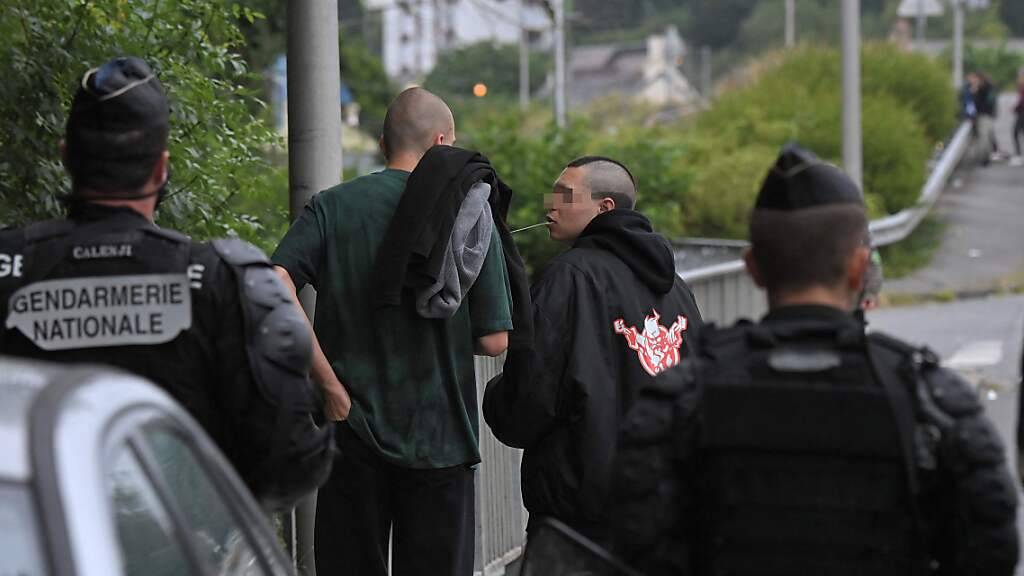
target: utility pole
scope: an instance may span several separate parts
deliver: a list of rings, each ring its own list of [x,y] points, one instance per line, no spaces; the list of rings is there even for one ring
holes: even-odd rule
[[[964,28],[964,11],[963,0],[951,0],[953,12],[953,84],[955,89],[959,89],[963,85]]]
[[[860,0],[841,0],[842,40],[842,80],[843,102],[842,125],[842,144],[843,162],[845,170],[858,186],[862,186],[861,92],[860,49],[861,45],[860,30]]]
[[[788,49],[796,45],[796,9],[795,0],[785,0],[785,45]]]
[[[710,103],[713,89],[712,84],[712,51],[711,47],[706,45],[701,47],[700,51],[701,57],[700,90],[706,104]]]
[[[554,25],[555,72],[554,85],[554,108],[556,125],[561,128],[566,126],[567,105],[566,94],[566,54],[564,0],[550,0],[553,9]]]
[[[529,36],[527,12],[528,0],[521,0],[520,5],[520,35],[519,58],[519,100],[520,108],[525,111],[528,108],[530,96],[530,67],[529,58],[530,54],[529,45]]]
[[[917,0],[918,11],[916,21],[916,36],[918,44],[923,47],[923,45],[926,39],[926,24],[927,20],[926,9],[926,0]]]
[[[289,183],[290,214],[293,220],[301,214],[306,204],[315,193],[339,182],[342,170],[338,9],[337,0],[289,0],[287,7],[287,60]],[[313,551],[316,498],[315,494],[302,501],[296,508],[290,528],[290,541],[297,570],[301,576],[316,576]],[[308,286],[301,294],[302,304],[311,319],[315,305],[315,294]]]

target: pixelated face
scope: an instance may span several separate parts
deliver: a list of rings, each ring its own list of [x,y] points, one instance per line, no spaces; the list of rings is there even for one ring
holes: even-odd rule
[[[600,203],[592,198],[583,168],[570,167],[565,169],[554,184],[553,192],[546,197],[545,202],[550,237],[554,240],[572,242],[578,237],[594,217],[600,213]]]

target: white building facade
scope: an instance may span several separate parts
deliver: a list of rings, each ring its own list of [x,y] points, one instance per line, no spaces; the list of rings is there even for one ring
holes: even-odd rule
[[[439,55],[446,51],[484,41],[502,44],[520,43],[523,28],[530,30],[534,43],[542,43],[549,37],[550,21],[543,1],[527,0],[366,0],[365,5],[369,11],[380,11],[382,15],[382,58],[386,74],[402,83],[421,80],[435,67]]]

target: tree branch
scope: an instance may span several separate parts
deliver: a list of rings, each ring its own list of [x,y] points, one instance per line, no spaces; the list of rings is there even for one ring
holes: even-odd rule
[[[154,4],[154,8],[149,22],[149,26],[143,42],[144,45],[148,45],[152,33],[154,28],[155,23],[157,20],[161,0],[155,0]]]
[[[86,0],[80,7],[78,11],[78,17],[71,34],[62,44],[64,50],[69,50],[76,39],[85,16],[85,12],[91,4],[91,0]]]

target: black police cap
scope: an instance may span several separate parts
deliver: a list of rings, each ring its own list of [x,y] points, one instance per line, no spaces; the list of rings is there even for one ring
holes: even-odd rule
[[[859,188],[845,173],[835,166],[822,161],[809,151],[794,143],[784,146],[775,164],[765,178],[755,204],[755,210],[769,209],[767,210],[795,211],[828,205],[847,203],[863,205],[863,200]]]
[[[85,73],[74,96],[66,128],[67,143],[73,153],[104,160],[126,160],[151,158],[166,150],[169,118],[169,106],[162,86],[151,69],[143,60],[133,57],[119,57]]]

